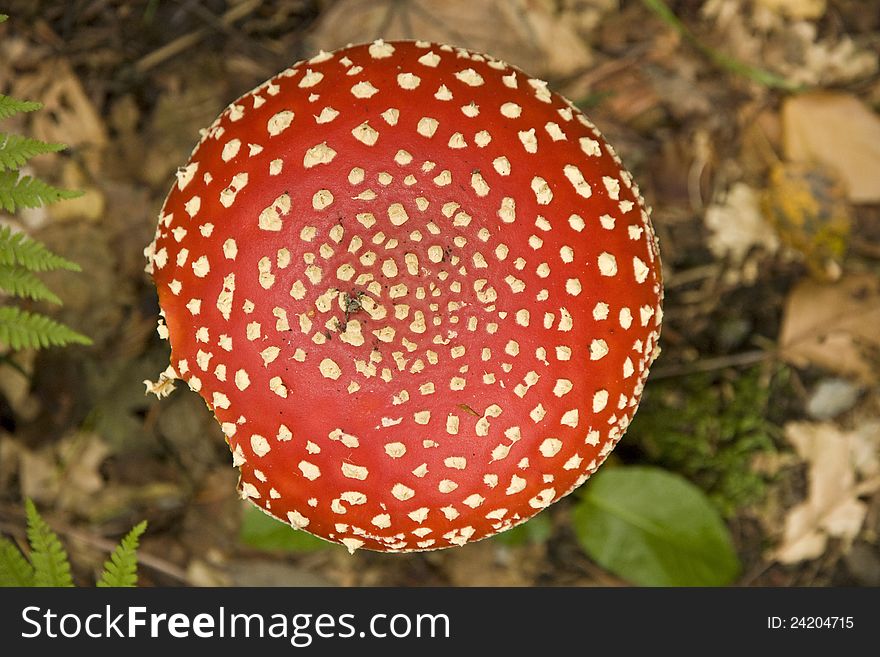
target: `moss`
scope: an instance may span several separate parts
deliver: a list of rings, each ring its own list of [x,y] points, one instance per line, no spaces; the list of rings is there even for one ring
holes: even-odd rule
[[[667,468],[681,474],[703,489],[722,514],[727,517],[763,498],[767,482],[766,476],[751,467],[756,455],[774,451],[779,428],[768,418],[771,397],[785,388],[788,370],[781,369],[771,375],[765,374],[761,367],[756,367],[732,377],[729,372],[696,374],[665,381],[657,381],[648,386],[638,415],[631,428],[628,442],[641,452],[640,460]]]

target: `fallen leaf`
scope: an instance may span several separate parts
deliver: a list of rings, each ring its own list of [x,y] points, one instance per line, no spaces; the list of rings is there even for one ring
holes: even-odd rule
[[[791,97],[784,103],[782,112],[785,155],[789,160],[807,163],[816,162],[834,169],[846,185],[849,199],[855,203],[872,203],[880,201],[880,117],[854,96],[843,93],[818,92]]]
[[[43,105],[43,109],[31,115],[32,136],[50,142],[60,142],[77,149],[79,157],[85,164],[92,177],[100,177],[103,150],[108,143],[107,129],[102,118],[70,64],[66,59],[50,59],[42,61],[34,72],[17,78],[12,94],[21,98],[38,98]]]
[[[857,483],[854,460],[856,445],[854,433],[842,431],[832,424],[822,423],[792,422],[785,426],[786,438],[808,465],[808,492],[805,500],[790,511],[786,518],[781,540],[774,553],[774,558],[782,563],[790,564],[820,556],[824,551],[830,537],[841,539],[848,546],[860,532],[868,506],[857,498],[871,491]],[[878,488],[876,480],[871,487]]]
[[[757,4],[767,8],[775,12],[794,19],[817,19],[822,17],[826,10],[826,0],[758,0]]]
[[[819,165],[795,163],[779,163],[770,168],[769,183],[761,198],[763,212],[775,229],[781,242],[802,254],[811,272],[820,279],[833,280],[840,277],[842,269],[842,260],[848,244],[851,223],[845,188],[835,171]]]
[[[786,78],[792,83],[815,87],[837,86],[869,77],[878,70],[878,55],[868,42],[858,44],[844,32],[823,29],[821,34],[817,23],[803,20],[792,20],[758,5],[749,11],[744,0],[708,0],[702,4],[701,14],[714,25],[716,33],[713,42],[724,44],[724,52],[746,63],[763,67]]]
[[[773,228],[761,214],[759,193],[746,184],[740,182],[733,185],[724,199],[707,207],[704,218],[705,225],[710,231],[708,244],[713,253],[720,257],[729,257],[735,262],[741,262],[752,248],[759,247],[771,253],[778,249],[779,242]]]
[[[527,0],[445,0],[441,2],[422,0],[386,0],[371,2],[360,0],[340,0],[322,14],[310,37],[313,47],[330,50],[352,43],[370,42],[376,39],[419,39],[449,44],[491,54],[520,67],[533,75],[565,77],[591,64],[593,58],[584,40],[574,28],[573,23],[544,8],[543,3]]]
[[[857,377],[866,384],[877,382],[880,362],[880,278],[871,274],[851,274],[833,283],[821,283],[809,280],[802,282],[791,291],[786,302],[779,339],[780,355],[787,362],[800,367],[814,365],[840,374]]]

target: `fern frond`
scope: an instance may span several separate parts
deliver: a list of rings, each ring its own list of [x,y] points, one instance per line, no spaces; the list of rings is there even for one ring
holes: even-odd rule
[[[87,345],[91,344],[91,340],[87,337],[52,319],[43,315],[24,311],[15,307],[0,307],[0,344],[4,344],[14,350],[19,350],[23,348],[42,348],[50,346],[63,346],[69,344],[80,344]]]
[[[13,233],[10,227],[0,227],[0,265],[18,265],[30,271],[49,271],[59,269],[64,269],[72,271],[81,271],[79,265],[57,255],[52,252],[42,243],[27,236],[23,233]]]
[[[100,579],[96,584],[97,587],[135,587],[137,582],[137,551],[139,544],[139,539],[146,529],[147,522],[143,521],[131,529],[104,564],[104,570]]]
[[[39,514],[32,500],[26,499],[27,534],[31,549],[30,559],[34,569],[34,585],[40,587],[73,587],[68,557],[58,537]]]
[[[0,14],[0,23],[1,23],[5,22],[8,18],[8,15],[2,14]]]
[[[8,539],[0,536],[0,587],[26,587],[33,586],[34,578],[34,569],[22,554],[14,543]]]
[[[52,143],[13,134],[0,133],[0,171],[18,169],[34,156],[63,150],[66,146],[60,143]]]
[[[4,291],[14,296],[36,300],[45,300],[57,304],[61,304],[61,299],[50,290],[46,284],[33,273],[21,267],[7,267],[0,264],[0,291]]]
[[[0,94],[0,120],[3,120],[21,112],[30,112],[38,110],[42,108],[42,103],[31,101],[24,101],[15,99],[6,95]]]
[[[31,176],[19,176],[17,171],[0,172],[0,207],[10,213],[21,207],[32,208],[54,203],[64,199],[76,198],[82,195],[82,191],[57,188]]]

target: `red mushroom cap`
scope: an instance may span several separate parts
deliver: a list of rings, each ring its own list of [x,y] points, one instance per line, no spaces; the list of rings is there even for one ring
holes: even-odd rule
[[[430,42],[378,42],[321,54],[288,69],[232,103],[205,133],[164,203],[154,243],[146,250],[172,347],[171,366],[156,390],[164,393],[168,379],[182,378],[207,401],[228,439],[243,496],[282,521],[354,550],[411,551],[462,545],[514,527],[570,492],[595,471],[621,437],[635,412],[650,364],[657,353],[662,291],[658,253],[647,210],[631,177],[588,119],[543,82],[489,56]]]

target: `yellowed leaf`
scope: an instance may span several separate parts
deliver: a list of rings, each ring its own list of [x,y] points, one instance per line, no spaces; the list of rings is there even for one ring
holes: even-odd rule
[[[567,76],[589,65],[592,60],[590,51],[571,21],[557,15],[535,0],[382,0],[340,0],[324,12],[309,39],[314,49],[332,50],[350,43],[370,42],[376,39],[418,39],[449,44],[488,53],[526,70],[529,74],[539,76]]]
[[[834,169],[845,183],[849,199],[855,203],[871,203],[880,201],[880,117],[854,96],[843,93],[816,92],[792,97],[784,102],[782,115],[785,153],[788,159],[805,163],[816,162]]]
[[[790,511],[785,520],[782,538],[773,556],[782,563],[792,563],[820,556],[825,549],[829,537],[841,539],[848,544],[859,534],[868,506],[857,497],[868,492],[864,486],[858,486],[855,471],[855,441],[853,433],[842,431],[830,423],[793,422],[785,426],[786,438],[808,465],[808,494],[805,500]]]
[[[780,354],[783,359],[797,366],[815,365],[840,374],[857,377],[868,385],[877,381],[880,365],[880,278],[870,274],[853,274],[829,284],[805,280],[794,288],[787,299],[779,338]]]
[[[796,19],[817,19],[822,17],[827,9],[826,0],[758,0],[757,4],[783,15]]]

